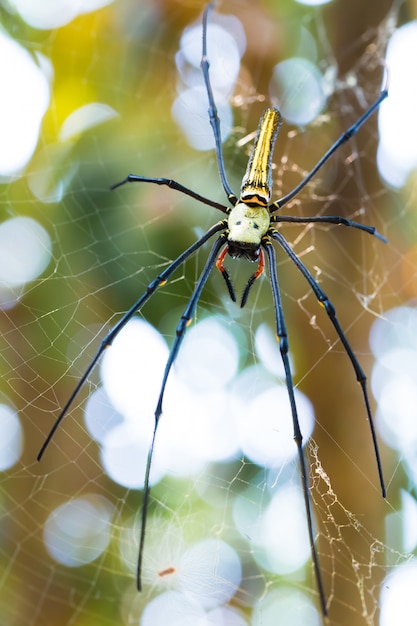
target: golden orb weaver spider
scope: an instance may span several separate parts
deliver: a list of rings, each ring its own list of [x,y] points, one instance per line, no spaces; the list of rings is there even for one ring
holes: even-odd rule
[[[213,237],[217,236],[188,303],[177,326],[176,335],[167,360],[155,412],[154,428],[146,465],[137,569],[137,589],[142,590],[142,564],[150,490],[149,481],[157,430],[162,411],[165,388],[171,368],[179,351],[187,328],[191,321],[203,289],[214,266],[221,272],[232,300],[236,301],[235,291],[224,263],[227,254],[233,258],[243,257],[257,263],[257,268],[248,280],[240,302],[242,308],[246,303],[252,286],[264,271],[266,255],[275,314],[276,334],[279,344],[292,415],[294,438],[297,447],[311,553],[322,614],[327,615],[327,604],[318,555],[315,545],[308,479],[288,351],[288,341],[276,266],[276,254],[272,241],[276,241],[302,274],[319,302],[324,308],[353,367],[357,380],[361,387],[372,439],[381,489],[384,498],[386,493],[379,450],[369,400],[366,377],[340,325],[333,305],[323,290],[277,228],[280,223],[322,223],[342,225],[363,231],[385,242],[385,238],[372,227],[355,222],[341,216],[298,217],[276,214],[298,194],[339,147],[353,137],[389,94],[385,87],[377,99],[349,129],[343,133],[298,185],[279,200],[271,202],[272,186],[272,154],[281,123],[281,113],[273,106],[267,109],[261,118],[246,172],[243,178],[239,198],[232,190],[228,182],[223,158],[220,123],[211,86],[207,50],[207,27],[209,14],[215,3],[210,3],[204,11],[202,21],[202,49],[201,68],[208,99],[208,113],[214,137],[218,169],[221,183],[231,206],[226,206],[203,196],[175,181],[167,178],[152,178],[130,174],[110,189],[114,189],[129,182],[148,183],[167,186],[223,213],[227,216],[217,223],[166,267],[161,273],[148,284],[145,292],[122,317],[101,342],[99,349],[57,418],[37,457],[40,460],[71,405],[105,350],[130,320],[152,296],[158,288],[166,283],[173,273]]]

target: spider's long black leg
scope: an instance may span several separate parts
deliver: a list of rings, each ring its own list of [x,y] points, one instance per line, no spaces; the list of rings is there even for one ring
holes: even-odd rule
[[[297,446],[301,477],[302,487],[305,505],[310,546],[311,554],[314,567],[315,577],[322,611],[324,615],[327,615],[326,597],[322,579],[320,565],[315,543],[313,528],[312,506],[309,491],[309,484],[305,458],[302,445],[302,434],[300,428],[296,404],[295,400],[292,376],[288,354],[288,341],[276,266],[276,256],[274,248],[272,244],[269,240],[265,240],[262,244],[268,256],[270,279],[273,297],[276,319],[276,332],[279,343],[282,361],[284,366],[286,382],[291,409],[294,433],[294,439]]]
[[[227,221],[221,221],[208,230],[203,236],[186,250],[165,269],[165,270],[149,283],[144,294],[140,297],[111,330],[101,342],[99,349],[85,372],[81,378],[55,422],[43,444],[37,457],[38,462],[41,458],[73,402],[99,360],[105,349],[111,345],[115,338],[133,316],[147,301],[160,286],[166,283],[170,276],[209,239],[215,234],[223,230],[227,227]]]
[[[171,179],[161,177],[157,178],[148,177],[129,174],[125,179],[111,186],[110,189],[113,190],[127,183],[137,182],[140,183],[150,183],[158,185],[168,186],[170,188],[178,191],[202,203],[215,208],[225,213],[229,213],[229,209],[225,206],[205,197],[175,181]]]
[[[302,261],[298,257],[291,248],[283,236],[278,231],[272,231],[270,234],[281,246],[302,273],[313,291],[319,303],[324,307],[349,358],[355,371],[356,377],[361,386],[369,424],[371,433],[382,495],[385,499],[386,495],[386,489],[383,475],[381,459],[370,404],[367,387],[367,380],[364,372],[348,341],[338,320],[334,306]]]
[[[209,62],[207,54],[207,25],[209,12],[214,8],[214,2],[210,2],[205,9],[203,15],[202,51],[202,56],[200,64],[208,97],[209,107],[208,111],[210,122],[213,132],[216,148],[216,155],[220,179],[224,190],[229,200],[233,206],[237,203],[237,198],[230,186],[227,177],[225,169],[220,128],[220,123],[209,76]]]
[[[186,332],[187,328],[191,321],[202,291],[212,270],[221,247],[224,243],[224,239],[221,235],[214,244],[188,304],[181,317],[176,329],[176,336],[173,344],[171,348],[165,369],[155,413],[155,418],[153,434],[147,460],[144,484],[144,492],[141,519],[141,527],[139,543],[139,552],[137,570],[137,587],[140,592],[141,588],[141,580],[143,556],[143,551],[146,531],[147,513],[150,495],[150,488],[149,481],[154,449],[156,434],[162,412],[163,400],[166,386],[170,371],[178,353]]]
[[[377,99],[352,126],[340,136],[330,148],[317,163],[313,168],[295,188],[279,200],[273,203],[269,207],[271,212],[277,210],[286,204],[295,197],[306,184],[314,177],[317,172],[338,149],[342,145],[351,139],[358,131],[361,127],[374,112],[388,95],[388,89],[384,88]]]
[[[374,226],[370,226],[355,222],[341,216],[326,216],[304,217],[277,215],[273,215],[271,218],[271,223],[280,223],[280,222],[304,224],[311,223],[326,223],[338,225],[342,225],[364,231],[365,232],[376,237],[383,242],[387,244],[388,240],[378,232]]]

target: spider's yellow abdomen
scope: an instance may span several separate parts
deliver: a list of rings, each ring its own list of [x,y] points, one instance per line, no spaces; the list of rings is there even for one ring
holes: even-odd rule
[[[279,110],[275,107],[271,107],[266,109],[260,121],[257,132],[252,152],[250,157],[245,175],[242,181],[240,200],[244,202],[249,203],[267,206],[271,198],[272,188],[272,159],[273,151],[276,139],[282,120]]]

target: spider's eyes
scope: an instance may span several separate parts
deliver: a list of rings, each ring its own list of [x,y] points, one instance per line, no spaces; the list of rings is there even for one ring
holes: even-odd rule
[[[257,230],[259,229],[259,225],[257,223],[253,223],[253,228]],[[241,225],[241,220],[237,221],[236,221],[235,225]]]

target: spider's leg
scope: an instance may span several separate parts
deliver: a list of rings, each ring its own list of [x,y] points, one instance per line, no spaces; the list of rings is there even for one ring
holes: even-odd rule
[[[139,543],[139,552],[137,570],[137,587],[140,592],[142,584],[141,581],[144,543],[146,530],[147,515],[150,493],[150,488],[149,481],[157,430],[162,411],[163,400],[166,386],[170,371],[178,353],[188,327],[191,321],[202,291],[213,268],[220,249],[224,242],[224,237],[220,236],[216,241],[213,246],[204,268],[198,280],[193,293],[176,328],[176,336],[173,344],[171,348],[165,369],[155,413],[154,429],[148,455],[144,483],[144,492],[141,519],[141,527]]]
[[[226,174],[222,146],[220,123],[211,85],[209,73],[209,62],[207,54],[207,25],[209,12],[214,8],[214,2],[210,2],[205,9],[203,15],[202,50],[202,56],[200,64],[208,97],[209,107],[208,111],[210,122],[213,132],[216,149],[216,155],[220,179],[224,190],[229,200],[233,206],[237,203],[237,198],[230,186]]]
[[[193,244],[171,263],[165,270],[149,283],[145,292],[124,315],[120,320],[110,331],[102,341],[96,354],[89,366],[81,378],[55,422],[44,442],[38,454],[37,458],[38,462],[42,457],[45,451],[73,402],[99,360],[105,349],[111,345],[115,338],[133,316],[150,298],[160,285],[165,284],[171,275],[210,238],[215,234],[223,230],[227,227],[227,222],[221,221],[208,230],[200,239]]]
[[[161,177],[157,178],[154,178],[129,174],[125,179],[111,186],[110,189],[113,190],[127,183],[135,182],[142,183],[140,182],[167,186],[172,189],[176,190],[202,203],[215,208],[225,213],[229,213],[229,209],[225,206],[205,197],[177,182],[171,179]]]
[[[376,237],[383,242],[387,244],[388,240],[378,232],[375,227],[361,224],[340,216],[326,216],[304,217],[277,215],[273,215],[271,218],[271,223],[277,223],[281,222],[306,224],[309,223],[326,223],[346,226],[361,230]]]
[[[338,149],[342,145],[351,139],[358,131],[361,127],[374,112],[388,95],[388,90],[384,88],[377,99],[351,127],[341,135],[300,183],[291,191],[280,199],[273,203],[269,207],[270,211],[273,212],[279,209],[293,199],[306,184],[314,177],[317,172]]]
[[[278,231],[272,231],[270,234],[281,246],[302,273],[315,295],[319,303],[324,307],[349,358],[355,371],[356,377],[361,386],[369,424],[372,438],[382,495],[385,499],[386,495],[386,489],[384,480],[380,455],[368,394],[366,376],[345,335],[336,315],[335,307],[321,288],[303,262],[299,259],[283,236]]]
[[[226,244],[223,250],[219,255],[216,262],[216,266],[225,280],[226,284],[230,297],[233,302],[236,302],[236,297],[234,288],[230,278],[230,275],[227,269],[224,265],[224,260],[228,252],[228,245]]]
[[[240,305],[242,309],[247,301],[250,290],[255,281],[262,275],[264,271],[265,263],[262,247],[259,252],[259,258],[257,270],[250,277],[243,292]]]
[[[312,507],[309,492],[309,484],[305,458],[302,445],[302,434],[300,428],[294,393],[294,389],[288,353],[288,341],[276,266],[276,257],[275,250],[271,242],[266,238],[262,243],[268,257],[270,276],[270,280],[273,297],[276,319],[276,331],[285,372],[285,376],[292,416],[294,433],[294,439],[297,446],[301,477],[302,487],[305,505],[311,554],[313,563],[317,587],[322,611],[324,615],[327,615],[326,597],[323,584],[319,560],[314,540]]]

